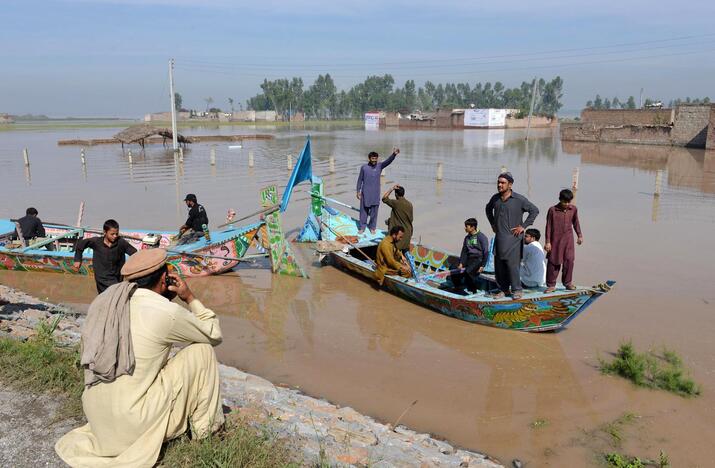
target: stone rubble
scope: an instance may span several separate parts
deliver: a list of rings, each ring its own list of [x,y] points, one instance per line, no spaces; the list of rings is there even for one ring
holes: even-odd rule
[[[321,461],[334,466],[419,467],[502,467],[503,465],[483,454],[456,448],[448,443],[414,431],[401,425],[394,428],[363,415],[349,407],[340,407],[329,402],[304,395],[293,389],[278,387],[263,378],[220,364],[220,369],[223,403],[254,425],[268,427],[277,437],[286,439],[300,452],[305,463],[312,465]],[[83,320],[82,314],[68,307],[45,302],[0,284],[0,335],[24,340],[36,333],[35,328],[43,322],[52,323],[57,320],[55,335],[61,343],[77,343],[80,338],[80,327]]]

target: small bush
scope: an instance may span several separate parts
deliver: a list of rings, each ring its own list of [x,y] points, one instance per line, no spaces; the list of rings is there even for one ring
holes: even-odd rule
[[[686,375],[686,371],[683,367],[682,359],[672,350],[664,349],[661,357],[651,352],[641,353],[636,352],[631,342],[627,342],[620,346],[614,358],[610,363],[600,359],[600,368],[603,373],[618,375],[632,381],[636,385],[644,387],[662,389],[685,397],[696,396],[700,394],[700,390],[697,384]]]

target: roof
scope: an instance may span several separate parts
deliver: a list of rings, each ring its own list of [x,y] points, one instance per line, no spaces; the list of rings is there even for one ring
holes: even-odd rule
[[[115,135],[114,138],[125,144],[138,142],[154,135],[159,135],[168,138],[172,138],[172,133],[170,129],[161,128],[161,129],[144,123],[129,127]],[[177,140],[183,143],[190,143],[190,140],[179,134],[177,134]]]

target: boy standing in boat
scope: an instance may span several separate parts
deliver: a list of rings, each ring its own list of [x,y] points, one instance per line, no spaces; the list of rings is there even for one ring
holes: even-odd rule
[[[497,181],[497,193],[492,197],[486,206],[486,215],[495,233],[494,258],[496,281],[501,291],[492,297],[501,299],[511,292],[513,299],[521,299],[523,295],[520,274],[520,267],[522,252],[522,240],[525,229],[533,224],[539,212],[538,208],[534,205],[524,196],[512,191],[513,177],[508,171],[499,175]],[[527,219],[523,220],[524,212],[528,213]]]
[[[544,249],[547,253],[547,259],[546,282],[547,286],[546,293],[554,292],[560,269],[563,265],[562,284],[569,290],[577,289],[572,281],[575,255],[573,232],[577,235],[577,244],[581,245],[583,241],[577,207],[571,204],[573,197],[573,191],[564,188],[559,195],[559,203],[549,209],[547,214],[545,242]]]
[[[391,164],[400,152],[399,148],[394,148],[391,156],[382,162],[378,162],[379,156],[377,152],[370,152],[368,156],[368,163],[363,165],[360,169],[359,177],[357,181],[356,192],[357,199],[360,200],[360,214],[358,235],[362,235],[367,224],[372,234],[376,233],[377,218],[380,200],[380,178],[382,170]]]
[[[119,226],[116,220],[110,219],[103,224],[103,236],[79,240],[75,246],[74,263],[74,269],[78,271],[82,263],[82,253],[87,248],[91,248],[93,252],[93,266],[97,292],[101,293],[110,286],[121,282],[121,270],[125,263],[126,255],[133,255],[137,250],[124,239],[119,236]]]
[[[464,229],[467,234],[464,239],[459,262],[458,268],[464,271],[452,277],[453,282],[458,289],[464,283],[465,288],[471,293],[475,292],[477,289],[479,275],[482,273],[487,262],[489,250],[489,245],[487,237],[478,229],[478,221],[474,218],[469,218],[464,223]]]
[[[404,236],[397,244],[397,248],[404,253],[409,251],[411,238],[413,231],[413,205],[404,197],[405,193],[405,188],[399,185],[395,185],[383,194],[382,201],[384,203],[392,209],[389,219],[387,221],[388,231],[397,226],[402,226],[404,229]],[[389,199],[390,194],[394,191],[396,199]]]

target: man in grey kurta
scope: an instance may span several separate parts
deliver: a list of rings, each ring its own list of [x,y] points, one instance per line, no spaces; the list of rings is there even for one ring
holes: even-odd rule
[[[520,277],[520,263],[522,254],[523,234],[526,228],[533,224],[539,212],[538,208],[525,197],[512,191],[513,178],[511,174],[507,172],[499,175],[497,181],[497,187],[498,193],[493,196],[486,206],[486,215],[495,233],[494,256],[496,281],[501,291],[495,297],[503,297],[511,291],[512,297],[519,300],[522,296],[522,287]],[[523,216],[525,212],[529,213],[527,219],[523,221]]]
[[[400,152],[399,148],[394,148],[391,156],[382,162],[378,162],[379,156],[377,152],[370,152],[368,156],[368,163],[361,166],[356,188],[358,201],[360,199],[360,209],[359,234],[363,234],[366,224],[374,235],[376,231],[377,219],[379,206],[381,198],[380,187],[381,183],[380,178],[382,170],[393,162],[395,158]]]

